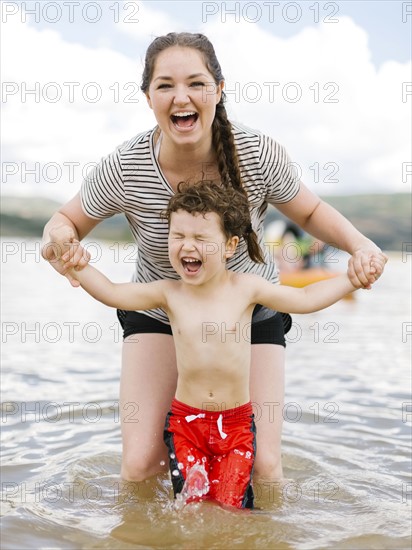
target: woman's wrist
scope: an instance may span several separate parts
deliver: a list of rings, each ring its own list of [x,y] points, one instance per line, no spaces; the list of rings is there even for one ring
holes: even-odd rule
[[[368,250],[372,252],[375,251],[380,254],[381,250],[370,238],[364,237],[363,238],[353,244],[353,246],[349,252],[349,253],[353,255],[359,252]]]

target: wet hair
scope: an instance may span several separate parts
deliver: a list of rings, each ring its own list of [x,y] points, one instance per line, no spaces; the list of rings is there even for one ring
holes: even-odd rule
[[[218,183],[207,180],[202,180],[194,184],[187,182],[179,183],[177,192],[170,199],[167,209],[161,214],[167,219],[170,227],[171,214],[180,210],[193,214],[206,214],[212,212],[216,213],[221,221],[221,227],[227,239],[234,236],[243,237],[246,243],[249,256],[254,262],[265,263],[261,249],[255,232],[252,227],[248,200],[245,192],[230,187],[224,188]]]
[[[215,53],[213,45],[205,35],[198,33],[176,33],[172,32],[154,39],[147,49],[144,69],[142,77],[141,89],[144,93],[148,92],[153,75],[156,61],[159,54],[168,48],[175,46],[191,48],[197,50],[202,55],[206,67],[213,76],[215,84],[219,85],[224,79],[220,65]],[[237,153],[234,141],[231,124],[227,117],[226,109],[224,105],[226,97],[222,90],[221,98],[216,107],[215,117],[212,126],[212,142],[217,158],[217,164],[222,183],[226,187],[231,186],[238,189],[242,189],[242,183]]]

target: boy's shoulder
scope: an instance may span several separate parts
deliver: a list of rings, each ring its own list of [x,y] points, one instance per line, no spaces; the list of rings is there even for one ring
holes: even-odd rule
[[[169,291],[171,292],[176,290],[180,287],[182,283],[181,280],[169,279],[160,279],[156,281],[154,281],[154,282],[160,285],[164,290],[165,291]]]
[[[231,272],[232,276],[232,283],[235,284],[246,286],[256,284],[260,281],[264,281],[265,279],[260,275],[253,273],[245,273]]]
[[[264,279],[261,275],[256,273],[250,272],[232,272],[240,278],[244,280],[257,280]]]

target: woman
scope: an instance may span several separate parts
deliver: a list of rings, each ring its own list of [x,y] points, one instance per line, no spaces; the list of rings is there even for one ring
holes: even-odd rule
[[[104,159],[83,184],[80,193],[58,211],[45,226],[43,256],[64,275],[53,254],[74,239],[82,239],[103,219],[119,212],[125,212],[139,251],[134,280],[145,282],[161,278],[177,278],[167,257],[167,225],[159,215],[181,181],[197,181],[203,177],[236,187],[244,186],[248,194],[253,227],[263,243],[263,220],[269,202],[309,233],[350,253],[348,274],[355,286],[368,287],[383,270],[386,258],[377,246],[361,234],[340,214],[313,194],[295,178],[284,148],[268,137],[229,122],[224,105],[224,79],[212,45],[202,34],[170,33],[154,40],[147,51],[141,88],[158,122],[156,128],[142,133],[122,145]],[[162,438],[164,419],[175,391],[177,374],[173,339],[166,315],[161,309],[143,313],[118,312],[124,328],[124,340],[120,389],[120,410],[122,421],[123,454],[121,475],[124,479],[139,481],[165,469],[166,452]],[[280,451],[284,390],[284,333],[282,316],[273,311],[257,307],[253,318],[252,331],[251,399],[258,409],[256,476],[266,480],[278,480],[283,477]],[[258,273],[274,282],[278,282],[276,267],[272,263],[256,264],[249,260],[244,241],[227,267],[236,271]],[[82,268],[89,260],[88,254],[80,247],[70,255],[63,256],[68,265]],[[377,266],[374,275],[368,274],[371,260]]]

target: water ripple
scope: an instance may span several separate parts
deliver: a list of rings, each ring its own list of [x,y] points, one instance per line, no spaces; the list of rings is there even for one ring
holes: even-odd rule
[[[393,259],[377,288],[370,293],[359,292],[354,302],[345,301],[314,315],[293,317],[300,331],[300,338],[288,343],[287,386],[284,414],[283,461],[287,483],[283,485],[255,483],[256,507],[254,511],[229,511],[210,503],[190,504],[178,513],[173,504],[171,482],[166,474],[140,483],[125,483],[119,479],[121,442],[117,396],[121,347],[113,312],[79,292],[69,290],[47,266],[20,265],[14,257],[5,266],[3,275],[8,289],[3,306],[3,318],[11,324],[24,320],[33,333],[9,335],[2,351],[3,373],[2,396],[2,545],[9,550],[25,548],[96,549],[279,549],[315,550],[329,549],[410,549],[411,475],[410,435],[412,412],[410,405],[410,341],[402,341],[402,324],[410,315],[405,295],[409,294],[410,266]],[[118,280],[129,280],[130,265],[113,265],[107,260],[103,269]],[[101,337],[94,343],[84,327],[96,327],[98,322]],[[62,330],[59,342],[52,342],[53,330]],[[26,293],[15,293],[12,289],[25,287]],[[47,287],[48,300],[38,291]],[[68,331],[69,325],[78,329],[72,336]],[[330,326],[336,331],[332,343]],[[268,413],[264,406],[257,412]]]

